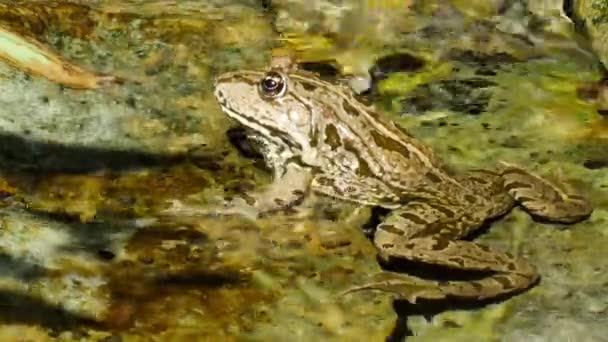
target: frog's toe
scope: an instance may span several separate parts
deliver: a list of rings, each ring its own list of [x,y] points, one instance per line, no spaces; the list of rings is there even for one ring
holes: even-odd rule
[[[440,300],[446,297],[437,282],[425,280],[409,276],[391,272],[384,271],[377,274],[373,277],[373,280],[368,283],[345,290],[339,295],[346,295],[355,292],[371,290],[386,292],[393,294],[398,299],[405,300],[413,304],[420,298],[431,300]]]

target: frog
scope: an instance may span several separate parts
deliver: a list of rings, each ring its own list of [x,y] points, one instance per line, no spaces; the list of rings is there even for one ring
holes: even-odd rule
[[[254,142],[272,173],[273,181],[260,191],[247,196],[246,204],[261,213],[288,207],[301,202],[305,196],[313,194],[370,207],[382,208],[388,212],[375,228],[372,240],[381,262],[389,265],[398,260],[483,275],[470,280],[418,281],[400,271],[383,270],[365,284],[349,288],[345,293],[360,290],[377,290],[393,293],[414,303],[418,298],[437,299],[448,297],[479,300],[495,298],[523,291],[538,282],[540,276],[535,267],[524,258],[473,241],[469,238],[487,223],[503,216],[518,205],[535,219],[562,224],[572,224],[582,221],[592,214],[592,204],[566,181],[552,181],[511,163],[501,162],[493,169],[474,169],[458,172],[444,162],[432,148],[370,105],[363,104],[349,87],[325,81],[313,73],[300,70],[275,67],[264,70],[242,70],[227,72],[215,77],[214,94],[222,111],[247,129],[249,138]]]

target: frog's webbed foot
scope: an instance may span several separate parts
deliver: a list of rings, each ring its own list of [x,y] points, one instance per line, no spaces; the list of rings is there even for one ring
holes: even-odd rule
[[[418,298],[439,300],[447,297],[441,289],[438,282],[426,280],[392,272],[383,271],[378,273],[373,276],[373,280],[363,285],[350,288],[340,293],[340,295],[345,295],[359,291],[374,290],[390,293],[394,295],[399,299],[404,299],[411,303],[415,303]]]
[[[247,203],[242,199],[238,198],[224,204],[216,204],[204,206],[186,204],[178,200],[173,200],[169,202],[170,206],[161,212],[157,217],[159,219],[185,221],[189,219],[198,219],[207,217],[239,215],[247,218],[254,219],[259,216],[259,210]]]
[[[447,281],[437,282],[437,287],[446,296],[467,299],[483,299],[492,298],[517,292],[532,286],[539,278],[535,268],[524,260],[499,251],[493,251],[488,247],[468,241],[457,240],[447,242],[435,237],[428,237],[409,240],[403,239],[392,239],[390,243],[381,242],[382,238],[376,238],[375,242],[381,246],[383,255],[387,256],[459,270],[464,272],[471,271],[483,274],[479,279],[463,281]],[[391,283],[389,289],[404,285],[397,279]],[[373,284],[375,289],[387,290],[385,284]]]
[[[533,216],[548,221],[563,223],[576,223],[586,218],[592,213],[593,209],[590,203],[582,196],[576,193],[572,187],[567,182],[554,183],[519,167],[508,163],[502,162],[503,169],[501,170],[505,188],[512,197]]]
[[[471,280],[463,281],[459,280],[435,282],[435,286],[444,296],[468,299],[483,299],[506,295],[521,291],[533,285],[539,278],[535,268],[525,260],[470,241],[461,240],[469,232],[480,225],[484,218],[468,217],[464,208],[443,206],[437,203],[415,202],[402,209],[391,212],[378,228],[374,237],[374,243],[379,250],[380,257],[387,262],[399,259],[480,275]],[[374,289],[392,292],[401,289],[409,290],[409,279],[405,282],[395,275],[391,281],[373,282],[360,288]],[[405,300],[410,295],[405,293]]]
[[[374,276],[372,281],[362,285],[350,288],[340,293],[340,295],[344,295],[356,292],[374,290],[389,293],[393,295],[398,299],[407,301],[410,303],[415,304],[418,299],[431,300],[442,300],[448,298],[455,298],[473,300],[483,300],[511,294],[524,290],[535,283],[539,278],[537,277],[530,278],[526,276],[520,275],[506,277],[500,274],[497,274],[475,280],[463,281],[434,281],[421,279],[398,273],[385,271],[379,273]]]

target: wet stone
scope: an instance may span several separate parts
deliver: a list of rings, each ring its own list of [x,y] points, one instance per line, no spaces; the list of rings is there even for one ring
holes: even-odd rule
[[[434,83],[422,85],[417,88],[403,100],[401,101],[402,109],[405,113],[410,113],[419,115],[429,111],[444,110],[450,110],[459,113],[474,115],[478,115],[486,111],[491,100],[492,96],[492,90],[497,84],[489,80],[481,78],[473,78],[469,79],[441,81]]]
[[[425,63],[422,59],[410,54],[393,54],[395,55],[390,55],[380,58],[375,62],[373,67],[369,71],[374,81],[377,81],[387,77],[390,73],[401,72],[413,72],[419,70],[424,67]]]

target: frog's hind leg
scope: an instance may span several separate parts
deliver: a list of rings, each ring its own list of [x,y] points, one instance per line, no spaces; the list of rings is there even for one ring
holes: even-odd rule
[[[383,223],[379,225],[373,240],[380,253],[381,258],[389,261],[394,258],[481,274],[476,280],[459,281],[461,280],[434,282],[437,289],[446,296],[468,299],[486,299],[509,294],[526,289],[538,280],[538,275],[534,267],[524,260],[473,242],[461,240],[466,234],[483,223],[483,219],[466,215],[468,211],[445,207],[438,204],[422,202],[409,202],[407,207],[391,212]],[[393,275],[378,282],[362,286],[357,289],[374,289],[392,292],[399,288],[407,288],[409,281],[395,273]],[[403,298],[412,298],[406,293],[400,293]]]
[[[548,221],[562,223],[576,223],[588,217],[592,213],[592,208],[589,202],[583,197],[575,193],[571,187],[567,183],[563,182],[556,184],[514,165],[502,162],[502,175],[506,191],[528,212],[534,217]]]

